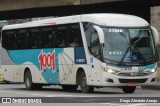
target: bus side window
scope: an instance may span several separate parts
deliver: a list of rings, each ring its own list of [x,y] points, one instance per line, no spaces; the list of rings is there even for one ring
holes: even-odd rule
[[[91,23],[83,23],[83,27],[85,34],[86,39],[88,47],[88,49],[91,53],[90,49],[91,51],[91,39],[92,33],[96,30],[93,28],[93,24]]]
[[[57,42],[56,44],[56,39],[55,28],[52,26],[48,26],[50,27],[44,27],[42,28],[41,39],[41,47],[44,48],[54,48],[58,46],[56,46]]]
[[[93,26],[93,23],[83,23],[83,28],[84,30],[87,43],[89,52],[94,56],[99,59],[101,59],[100,52],[100,43],[99,38],[97,32]]]
[[[22,30],[18,30],[16,35],[17,49],[26,49],[27,47],[26,41],[28,41],[26,39],[27,35],[27,31],[23,29]]]
[[[17,48],[16,41],[16,34],[14,30],[8,30],[1,32],[3,33],[2,40],[2,45],[5,49],[9,50],[13,50]]]
[[[67,25],[60,25],[62,26],[57,26],[57,42],[59,47],[66,47],[67,45],[67,41],[66,43],[67,39],[66,41],[67,35],[67,29],[68,29]]]
[[[100,59],[100,45],[99,38],[97,32],[93,32],[91,36],[91,54],[99,59]]]
[[[82,37],[80,29],[80,25],[78,24],[73,24],[70,26],[69,35],[68,33],[69,37],[68,35],[69,39],[68,38],[69,42],[68,40],[69,43],[69,46],[72,47],[82,47],[83,46]]]
[[[34,49],[39,48],[39,33],[40,35],[39,30],[40,32],[39,28],[31,28],[28,34],[28,48],[30,49]]]

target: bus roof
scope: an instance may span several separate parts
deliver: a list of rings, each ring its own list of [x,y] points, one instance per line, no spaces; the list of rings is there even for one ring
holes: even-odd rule
[[[29,22],[25,23],[9,25],[4,26],[2,30],[15,29],[24,28],[35,27],[42,26],[55,25],[71,23],[82,22],[90,22],[99,25],[115,27],[142,27],[149,26],[149,23],[143,19],[139,17],[131,15],[121,14],[102,13],[97,13],[99,14],[90,14],[76,15],[72,16],[60,17],[48,19],[41,20]]]

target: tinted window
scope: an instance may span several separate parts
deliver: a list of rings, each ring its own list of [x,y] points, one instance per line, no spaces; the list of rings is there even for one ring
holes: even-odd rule
[[[94,28],[92,23],[83,23],[83,26],[86,38],[88,47],[89,50],[92,55],[99,59],[101,58],[100,53],[101,53],[100,50],[100,43],[97,31],[94,29],[96,28]]]
[[[16,34],[14,30],[9,30],[7,31],[3,31],[2,34],[3,34],[2,39],[2,44],[5,49],[10,49],[8,50],[17,49],[16,40]]]
[[[52,26],[38,27],[32,28],[20,29],[4,31],[3,36],[3,46],[8,49],[29,49],[46,48],[53,48],[70,47],[81,47],[83,46],[81,33],[80,29],[80,25],[78,23],[76,24],[72,24],[62,25]],[[78,44],[73,44],[76,43]]]
[[[67,40],[68,30],[68,26],[66,25],[59,25],[61,26],[57,26],[57,31],[56,36],[57,34],[57,40],[59,47],[67,47]]]
[[[100,45],[99,38],[97,32],[93,32],[91,35],[91,54],[99,59],[100,59]]]
[[[58,44],[56,38],[56,28],[51,26],[47,27],[43,27],[42,29],[41,38],[41,47],[44,48],[51,48],[58,47]]]
[[[91,40],[92,32],[93,34],[96,30],[93,28],[93,24],[89,23],[83,23],[83,26],[86,38],[89,51],[91,50]]]
[[[68,35],[69,40],[68,40],[70,48],[71,47],[82,47],[83,45],[81,33],[79,24],[74,24],[70,26],[69,35],[68,33],[69,37]]]
[[[27,30],[25,29],[21,29],[17,31],[16,37],[16,41],[17,49],[26,49],[27,47],[27,39],[26,41],[27,35]]]
[[[39,42],[40,44],[39,40],[40,30],[39,28],[32,28],[30,29],[29,30],[28,37],[27,41],[28,39],[28,48],[30,49],[39,48]]]

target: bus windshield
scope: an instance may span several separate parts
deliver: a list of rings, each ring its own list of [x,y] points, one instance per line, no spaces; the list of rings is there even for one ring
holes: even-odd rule
[[[155,50],[153,38],[150,28],[105,28],[103,27],[102,29],[104,33],[105,37],[105,43],[103,49],[103,56],[105,61],[111,63],[113,63],[121,65],[123,64],[128,65],[144,65],[148,63],[146,62],[150,62],[155,60]]]

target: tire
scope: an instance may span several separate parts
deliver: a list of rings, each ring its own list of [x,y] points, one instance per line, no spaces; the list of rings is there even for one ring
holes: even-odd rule
[[[76,91],[78,87],[78,85],[62,85],[63,90],[68,91]]]
[[[89,93],[93,92],[94,88],[94,86],[91,86],[87,85],[87,81],[86,76],[84,72],[82,72],[80,76],[80,86],[82,93]]]
[[[122,88],[123,92],[126,93],[134,93],[134,92],[136,88],[136,86],[131,86],[133,87],[129,86],[125,86],[123,87]]]
[[[32,81],[32,78],[30,70],[29,72],[28,70],[25,74],[25,78],[24,82],[26,87],[26,89],[30,90],[41,89],[42,89],[42,85],[38,84],[34,84]]]

